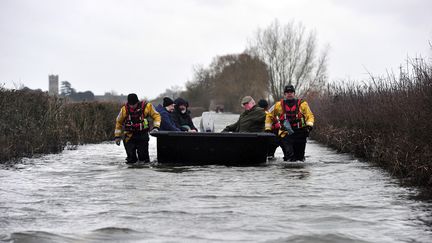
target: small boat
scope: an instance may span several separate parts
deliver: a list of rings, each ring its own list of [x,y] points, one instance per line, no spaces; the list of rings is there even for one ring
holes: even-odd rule
[[[150,134],[157,138],[157,161],[161,164],[188,165],[217,165],[240,166],[251,166],[263,164],[267,162],[267,149],[269,144],[274,137],[272,133],[226,133],[204,132],[193,133],[189,132],[160,131]]]

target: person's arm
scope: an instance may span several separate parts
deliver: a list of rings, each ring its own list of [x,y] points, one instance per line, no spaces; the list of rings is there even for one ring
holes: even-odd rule
[[[198,131],[198,130],[194,125],[191,117],[189,114],[188,118],[189,122],[188,121],[189,125],[189,126],[191,129],[192,130]]]
[[[183,127],[181,127],[180,122],[180,118],[177,113],[176,111],[173,111],[170,115],[172,121],[176,127],[180,129],[180,131],[187,131],[187,129]]]
[[[305,101],[303,101],[300,106],[300,110],[303,115],[304,115],[305,119],[306,126],[314,127],[314,116],[307,102]]]
[[[272,127],[274,119],[273,114],[269,112],[266,112],[265,125],[265,131],[272,131]]]
[[[155,128],[159,128],[160,126],[161,121],[161,117],[159,113],[155,110],[154,106],[150,103],[147,103],[147,104],[144,111],[144,115],[145,117],[149,116],[152,117],[153,121],[153,127]]]
[[[265,126],[265,130],[267,131],[272,130],[273,121],[276,119],[277,121],[277,117],[282,113],[282,106],[280,101],[278,102],[276,102],[274,106],[270,109],[267,116],[266,115]]]
[[[166,113],[163,113],[162,122],[163,120],[164,127],[166,130],[171,131],[181,131],[175,124],[172,120],[170,115],[167,111]]]
[[[115,132],[114,136],[116,137],[114,138],[120,138],[122,135],[122,128],[124,121],[126,117],[126,110],[125,106],[123,106],[120,111],[116,119]]]
[[[221,131],[224,132],[233,132],[237,131],[237,126],[238,128],[239,121],[238,121],[235,123],[227,126]]]

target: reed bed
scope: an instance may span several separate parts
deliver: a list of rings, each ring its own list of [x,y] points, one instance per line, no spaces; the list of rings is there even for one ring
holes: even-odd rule
[[[96,143],[112,139],[114,132],[114,122],[121,105],[117,103],[101,103],[97,102],[71,103],[62,98],[51,96],[44,92],[28,90],[10,90],[0,87],[0,109],[3,113],[0,117],[0,162],[4,162],[22,157],[29,157],[36,154],[55,153],[60,152],[64,149],[66,145],[75,145],[87,143]]]
[[[340,83],[328,86],[326,91],[316,97],[310,98],[310,102],[317,120],[312,137],[321,142],[337,149],[342,152],[349,152],[373,162],[387,169],[393,174],[412,184],[429,188],[432,184],[432,67],[421,60],[410,63],[409,71],[401,71],[399,76],[391,74],[383,78],[373,78],[369,81],[361,84],[345,83]]]

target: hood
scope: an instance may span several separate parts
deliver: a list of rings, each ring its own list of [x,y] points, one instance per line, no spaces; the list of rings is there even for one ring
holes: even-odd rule
[[[185,99],[178,97],[180,98],[175,99],[174,103],[176,106],[177,107],[181,105],[186,105],[184,106],[188,107],[188,103]]]

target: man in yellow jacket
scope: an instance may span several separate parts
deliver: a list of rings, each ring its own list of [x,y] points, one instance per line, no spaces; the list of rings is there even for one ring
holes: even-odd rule
[[[296,161],[298,160],[303,161],[305,152],[306,140],[314,124],[314,116],[310,109],[308,103],[304,100],[295,98],[295,88],[291,84],[284,87],[284,99],[276,102],[272,110],[269,111],[272,118],[276,118],[280,121],[281,127],[278,133],[281,139],[281,145],[284,155],[284,161]],[[266,131],[271,131],[272,127],[272,122],[266,122]]]
[[[133,93],[128,95],[128,101],[121,109],[116,119],[115,134],[115,141],[118,146],[123,137],[123,142],[127,155],[126,163],[130,164],[138,161],[150,162],[148,149],[149,133],[149,126],[147,118],[151,117],[153,121],[153,128],[151,133],[159,130],[161,119],[160,114],[156,111],[152,104],[145,101],[139,101],[137,95]]]

